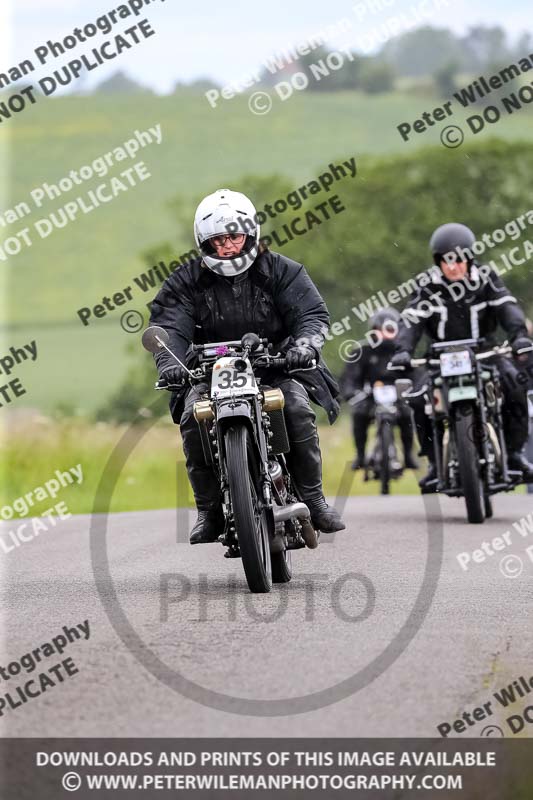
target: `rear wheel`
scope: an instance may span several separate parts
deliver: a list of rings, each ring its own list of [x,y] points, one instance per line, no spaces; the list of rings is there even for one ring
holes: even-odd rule
[[[392,428],[389,422],[384,421],[380,428],[381,457],[380,472],[381,494],[386,495],[390,493],[391,464],[390,460],[390,456],[392,441]]]
[[[485,516],[484,510],[485,506],[484,491],[480,473],[478,448],[475,443],[474,428],[476,418],[473,407],[458,408],[455,423],[456,444],[461,485],[466,505],[468,522],[476,524],[483,523]]]
[[[270,547],[266,515],[259,507],[257,492],[257,477],[259,473],[256,457],[248,429],[243,425],[228,428],[225,438],[226,461],[231,501],[237,537],[247,582],[252,593],[265,593],[271,591],[272,581],[272,572]]]
[[[492,518],[493,514],[493,509],[491,499],[489,495],[485,493],[484,498],[484,502],[485,518],[488,519]]]
[[[284,550],[283,552],[271,553],[272,579],[273,583],[288,583],[292,577],[291,550]]]

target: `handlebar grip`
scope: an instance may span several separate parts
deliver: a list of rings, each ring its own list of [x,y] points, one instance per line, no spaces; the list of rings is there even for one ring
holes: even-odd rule
[[[404,365],[393,365],[392,362],[388,362],[387,366],[387,370],[390,371],[404,371],[408,368]]]
[[[478,353],[474,355],[475,360],[478,361],[486,360],[495,356],[499,356],[512,354],[513,351],[511,346],[504,346],[500,347],[495,347],[491,350],[482,353]]]

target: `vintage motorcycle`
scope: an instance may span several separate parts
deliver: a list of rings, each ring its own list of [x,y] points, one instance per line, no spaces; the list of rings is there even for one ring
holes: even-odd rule
[[[503,395],[497,365],[484,362],[496,356],[508,356],[513,349],[505,344],[480,353],[483,339],[467,339],[454,341],[434,343],[431,348],[430,358],[412,359],[411,367],[429,366],[429,383],[416,392],[412,392],[412,382],[405,379],[395,381],[401,395],[408,403],[422,394],[425,399],[425,412],[431,419],[437,476],[432,485],[427,485],[423,491],[437,491],[452,497],[464,497],[469,523],[481,523],[492,516],[491,495],[503,491],[512,491],[522,480],[522,474],[508,469],[502,418]],[[529,348],[519,352],[529,352]]]
[[[364,481],[379,480],[381,494],[385,495],[390,493],[390,484],[391,480],[400,478],[403,473],[403,465],[399,458],[394,436],[394,430],[398,420],[398,403],[402,401],[394,384],[385,384],[381,381],[376,381],[373,385],[371,390],[374,401],[373,415],[376,428],[374,445],[367,459],[364,471]],[[366,399],[370,392],[365,390],[357,394],[349,401],[349,405],[354,405],[361,400],[361,395]]]
[[[191,386],[195,386],[200,398],[194,405],[194,415],[198,424],[206,463],[212,467],[220,483],[225,529],[219,540],[227,549],[226,557],[241,557],[248,585],[252,593],[269,593],[273,584],[291,581],[291,550],[306,547],[313,549],[318,546],[318,535],[312,524],[308,507],[300,500],[285,457],[290,448],[283,414],[284,398],[282,389],[263,386],[253,371],[260,367],[286,368],[286,358],[271,354],[269,342],[253,333],[243,335],[242,340],[193,345],[191,349],[198,362],[198,367],[190,371],[168,347],[169,338],[166,330],[152,325],[144,331],[142,342],[145,348],[154,354],[162,348],[169,352],[186,373]],[[156,389],[169,389],[165,382],[157,381]]]

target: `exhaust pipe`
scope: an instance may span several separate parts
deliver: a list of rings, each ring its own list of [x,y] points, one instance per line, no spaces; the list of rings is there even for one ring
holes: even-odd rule
[[[280,507],[274,508],[273,512],[275,522],[284,522],[296,516],[301,521],[301,535],[307,547],[314,550],[318,545],[318,537],[311,521],[311,517],[309,509],[306,504],[299,502]]]
[[[273,509],[274,518],[275,522],[284,522],[294,517],[310,520],[310,511],[305,503],[297,502],[282,507],[278,507]]]

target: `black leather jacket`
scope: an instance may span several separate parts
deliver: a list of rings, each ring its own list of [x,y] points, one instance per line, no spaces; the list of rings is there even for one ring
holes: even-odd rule
[[[485,337],[488,345],[494,344],[496,331],[499,324],[508,335],[511,342],[519,336],[528,336],[524,314],[514,297],[494,270],[474,264],[463,288],[453,284],[462,282],[449,282],[437,272],[432,272],[432,279],[428,284],[414,292],[402,314],[404,322],[396,341],[396,349],[413,352],[422,334],[426,334],[432,341],[447,341]]]
[[[307,339],[317,351],[318,364],[315,370],[295,373],[294,377],[305,386],[312,400],[325,409],[332,424],[338,415],[338,386],[320,355],[325,333],[329,325],[329,315],[324,301],[302,265],[274,252],[264,251],[258,257],[250,269],[237,277],[227,278],[216,275],[203,265],[201,258],[197,258],[178,268],[166,279],[151,306],[150,324],[162,326],[170,336],[169,348],[189,366],[194,365],[194,357],[190,350],[191,344],[240,339],[246,332],[254,332],[273,343],[275,350],[285,351],[299,339]],[[170,406],[173,419],[179,424],[185,391],[172,394]],[[163,351],[154,356],[159,372],[174,363],[168,353]],[[266,383],[268,376],[260,375]]]

